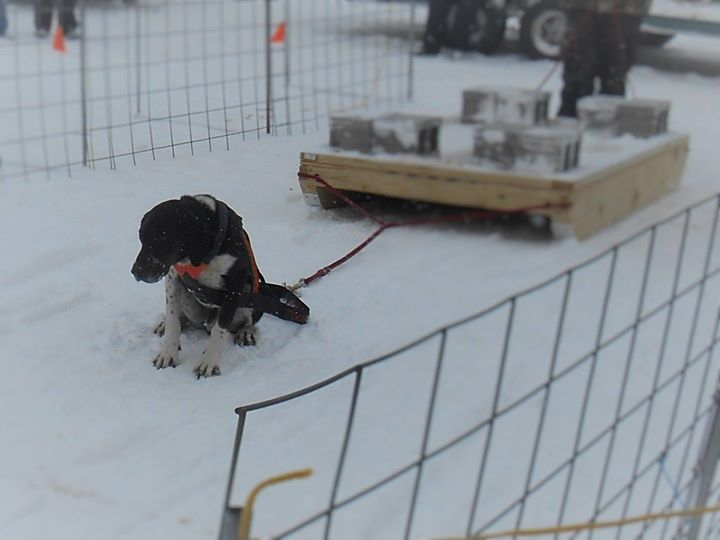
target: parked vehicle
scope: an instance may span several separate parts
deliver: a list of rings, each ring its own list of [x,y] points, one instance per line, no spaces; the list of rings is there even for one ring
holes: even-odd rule
[[[501,45],[507,34],[512,32],[516,34],[521,52],[531,58],[559,58],[565,37],[567,26],[566,14],[558,5],[557,0],[458,0],[453,6],[448,16],[448,41],[445,45],[450,48],[468,51],[477,51],[488,54],[493,52]],[[672,33],[655,31],[643,26],[642,44],[661,46],[673,37]]]

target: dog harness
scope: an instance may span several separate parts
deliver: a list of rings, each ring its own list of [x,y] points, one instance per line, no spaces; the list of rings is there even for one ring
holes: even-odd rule
[[[221,246],[227,234],[228,218],[228,208],[226,204],[219,200],[215,199],[216,210],[218,217],[218,228],[211,251],[205,260],[209,261],[218,255]],[[202,273],[207,269],[208,263],[203,263],[197,266],[190,264],[178,264],[174,266],[179,276],[189,275],[193,279],[197,280]]]
[[[178,264],[174,266],[185,288],[203,303],[220,307],[227,300],[235,300],[237,308],[251,308],[295,323],[302,324],[306,323],[309,316],[309,308],[298,297],[285,287],[276,284],[266,283],[258,269],[248,234],[244,229],[241,231],[243,244],[249,259],[252,282],[252,288],[250,292],[239,293],[216,289],[202,285],[198,280],[201,275],[208,267],[207,262],[197,266],[189,264]],[[227,235],[229,210],[226,204],[219,200],[215,199],[216,209],[218,216],[218,228],[212,249],[206,259],[208,262],[217,256]]]
[[[194,279],[198,279],[201,274],[207,269],[208,265],[204,263],[198,266],[195,266],[191,264],[181,264],[177,263],[174,267],[177,272],[181,277],[186,274]]]
[[[220,307],[225,301],[234,300],[237,308],[250,308],[299,324],[305,324],[309,316],[309,307],[287,288],[283,286],[264,282],[260,282],[260,290],[256,292],[235,293],[207,287],[185,274],[181,280],[186,289],[204,304]]]

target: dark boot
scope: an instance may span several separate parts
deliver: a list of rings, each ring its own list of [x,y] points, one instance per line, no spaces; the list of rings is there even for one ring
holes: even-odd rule
[[[594,40],[594,20],[584,18],[584,11],[569,11],[569,22],[571,30],[563,55],[563,88],[561,94],[561,106],[558,112],[558,116],[577,117],[577,101],[582,97],[593,94],[595,81],[597,61],[597,53]]]
[[[422,47],[419,53],[421,55],[437,55],[440,51],[442,47],[440,39],[432,35],[426,34],[423,38],[423,42]]]
[[[447,21],[450,10],[456,0],[430,0],[428,15],[421,54],[431,55],[439,53],[445,40],[445,36],[447,29]]]
[[[608,14],[598,18],[601,23],[598,28],[599,38],[599,52],[598,72],[601,84],[600,92],[604,94],[624,96],[626,91],[626,82],[627,74],[634,60],[635,50],[639,35],[640,17],[617,14]]]
[[[44,37],[48,35],[50,30],[52,20],[53,0],[34,0],[34,12],[36,36],[40,37]]]
[[[59,23],[67,37],[74,38],[78,25],[74,12],[75,6],[75,0],[61,0],[59,8]]]

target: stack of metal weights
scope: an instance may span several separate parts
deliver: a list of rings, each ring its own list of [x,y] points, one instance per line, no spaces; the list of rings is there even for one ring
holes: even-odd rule
[[[627,134],[640,138],[647,138],[667,132],[670,102],[661,100],[631,99],[609,96],[588,96],[578,101],[578,116],[588,130],[609,136],[619,136]]]
[[[511,88],[494,88],[484,87],[464,91],[463,96],[462,121],[468,123],[477,123],[474,142],[474,155],[481,164],[503,169],[513,169],[537,172],[562,172],[577,167],[582,133],[580,122],[570,119],[548,120],[550,93]]]
[[[423,115],[393,113],[374,116],[350,115],[336,115],[331,117],[330,145],[337,148],[368,153],[412,154],[427,156],[437,156],[439,151],[439,132],[442,121],[439,117]]]
[[[603,135],[614,136],[616,132],[617,116],[618,105],[625,99],[618,96],[600,95],[595,96],[588,96],[580,99],[577,104],[578,116],[585,128],[597,135]]]
[[[582,135],[582,129],[579,122],[572,120],[558,120],[539,125],[526,128],[521,133],[515,146],[515,155],[514,166],[518,169],[542,172],[563,172],[577,167],[579,162],[580,146]]]
[[[545,121],[548,116],[549,92],[542,92],[509,87],[479,87],[463,91],[462,119],[463,123],[474,123],[489,124],[500,122],[512,125],[536,125]]]

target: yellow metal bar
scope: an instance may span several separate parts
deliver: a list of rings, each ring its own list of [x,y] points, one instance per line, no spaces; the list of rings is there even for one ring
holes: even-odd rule
[[[252,520],[253,508],[257,497],[262,490],[272,485],[289,481],[308,477],[312,475],[314,471],[310,468],[293,471],[269,478],[261,482],[255,486],[248,496],[244,507],[242,513],[239,534],[239,540],[250,540],[250,529]]]

